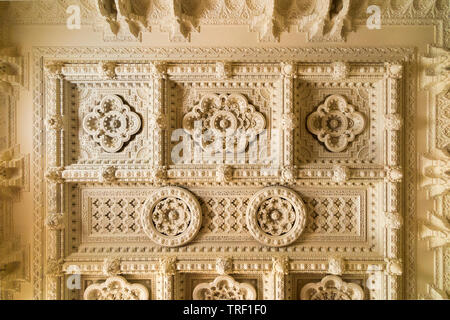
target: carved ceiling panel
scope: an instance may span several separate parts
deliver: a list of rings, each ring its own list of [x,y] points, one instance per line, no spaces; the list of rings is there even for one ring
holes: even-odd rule
[[[396,297],[401,294],[398,283],[402,270],[401,245],[398,234],[402,227],[400,139],[403,129],[402,78],[406,63],[387,55],[367,63],[356,61],[304,61],[295,56],[283,62],[273,58],[266,61],[184,61],[171,60],[144,62],[127,60],[107,61],[92,60],[78,61],[49,59],[45,64],[45,117],[47,125],[47,198],[58,199],[59,185],[65,186],[61,199],[70,199],[67,203],[50,202],[47,209],[48,237],[63,232],[67,235],[63,260],[52,248],[48,258],[48,281],[59,281],[62,274],[74,266],[81,271],[85,298],[215,299],[220,298],[253,299],[351,299]],[[152,282],[145,287],[133,284],[137,278]]]

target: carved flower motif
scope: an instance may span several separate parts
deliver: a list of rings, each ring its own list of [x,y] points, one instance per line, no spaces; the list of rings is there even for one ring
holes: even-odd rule
[[[392,114],[389,114],[385,115],[385,128],[388,130],[396,130],[396,131],[400,130],[402,126],[402,122],[403,122],[401,117],[400,114],[396,113]]]
[[[159,274],[167,276],[174,275],[175,275],[176,271],[176,258],[174,257],[166,257],[159,260]]]
[[[287,275],[289,272],[289,261],[288,257],[283,257],[285,256],[281,257],[273,257],[272,260],[272,272],[276,274],[283,275]]]
[[[386,269],[385,269],[387,274],[393,276],[397,276],[402,275],[402,261],[399,259],[391,259],[387,258],[385,259],[386,265]]]
[[[101,75],[109,79],[114,79],[116,76],[115,68],[116,68],[117,63],[112,61],[107,61],[105,62],[100,62],[98,66],[98,71],[100,74]]]
[[[97,284],[92,284],[85,289],[84,296],[84,300],[147,300],[149,296],[147,288],[143,285],[139,284],[130,284],[122,277],[109,277],[105,282]]]
[[[215,68],[216,76],[219,79],[225,79],[231,76],[231,64],[228,62],[216,62]]]
[[[282,127],[286,130],[294,130],[297,126],[298,119],[297,118],[294,113],[284,113],[282,117]]]
[[[403,219],[401,215],[397,212],[386,212],[385,215],[385,223],[386,227],[394,229],[400,229],[403,223]]]
[[[46,120],[46,126],[48,129],[55,130],[61,130],[63,127],[63,120],[61,115],[57,114],[51,114]]]
[[[112,182],[116,180],[116,168],[113,166],[108,166],[100,169],[100,181],[105,182]]]
[[[193,300],[252,300],[256,299],[256,290],[249,284],[236,282],[232,277],[228,276],[218,276],[213,282],[209,283],[202,283],[198,285],[194,288],[193,295]]]
[[[333,167],[333,181],[337,182],[338,183],[342,183],[348,180],[350,176],[350,169],[346,166],[341,165],[337,165]]]
[[[250,200],[247,210],[246,219],[248,228],[253,237],[265,245],[274,246],[282,246],[287,245],[295,241],[300,235],[304,228],[306,221],[306,212],[305,207],[300,197],[293,191],[284,187],[268,187],[257,192]]]
[[[348,63],[342,62],[334,62],[332,65],[333,70],[332,77],[335,80],[342,80],[347,78],[348,77],[349,67]]]
[[[202,217],[200,205],[196,199],[191,193],[184,189],[176,187],[164,187],[154,192],[144,204],[141,215],[141,221],[144,232],[154,241],[160,245],[167,246],[177,246],[182,245],[192,240],[200,229]]]
[[[296,176],[297,175],[296,168],[292,166],[286,166],[282,169],[281,173],[281,177],[283,182],[289,184],[295,182]]]
[[[216,181],[220,183],[227,182],[231,181],[233,177],[233,170],[230,166],[224,165],[219,165],[216,172]]]
[[[46,220],[45,222],[47,227],[52,230],[59,230],[64,228],[64,215],[65,214],[61,213],[52,212],[47,215]]]
[[[108,258],[104,260],[102,270],[104,275],[113,276],[120,274],[121,264],[121,260],[118,258]]]
[[[48,169],[45,175],[46,179],[55,183],[63,183],[64,181],[62,174],[64,170],[64,168],[62,167],[52,167]]]
[[[386,73],[384,74],[388,77],[395,78],[393,79],[398,79],[402,77],[403,66],[401,64],[397,63],[385,63],[385,67]]]
[[[385,180],[392,183],[399,182],[402,180],[403,176],[403,174],[400,168],[398,167],[386,167],[386,175]]]
[[[304,286],[301,291],[301,299],[304,300],[363,300],[364,296],[364,292],[362,288],[358,285],[353,283],[347,283],[337,276],[331,275],[323,278],[320,282],[316,283],[309,283]]]
[[[266,125],[265,117],[260,113],[256,111],[254,106],[248,104],[247,99],[241,94],[220,95],[212,94],[206,94],[201,98],[199,103],[193,107],[191,111],[184,116],[183,121],[183,129],[193,136],[193,138],[205,151],[212,152],[217,151],[217,147],[221,150],[223,146],[236,148],[236,152],[241,152],[245,150],[249,142],[253,141],[259,133],[265,129]],[[244,134],[248,139],[243,140]],[[227,150],[226,151],[232,152],[235,150]]]
[[[281,65],[281,74],[286,77],[294,77],[296,72],[296,67],[294,63],[288,62],[282,62]]]
[[[343,272],[345,268],[345,263],[343,258],[335,256],[331,256],[328,260],[328,272],[329,274],[338,275],[342,275]]]
[[[354,140],[356,136],[364,130],[365,126],[365,120],[363,115],[355,110],[353,106],[347,103],[344,97],[340,95],[331,95],[326,99],[324,103],[319,106],[316,111],[309,115],[307,119],[307,127],[310,132],[317,136],[318,140],[324,143],[326,148],[332,152],[340,152],[344,150],[350,142]]]
[[[166,128],[167,126],[167,121],[166,117],[162,114],[151,114],[149,117],[149,128],[152,129],[157,129],[162,130]]]
[[[262,230],[268,234],[277,236],[285,234],[291,230],[295,221],[295,211],[291,204],[288,200],[281,198],[271,198],[261,203],[258,213],[258,223]]]
[[[217,258],[216,261],[216,272],[220,274],[221,275],[225,275],[231,272],[232,270],[232,262],[231,258]]]
[[[114,153],[120,150],[124,144],[130,140],[132,135],[138,132],[141,126],[141,121],[139,117],[136,113],[131,111],[129,107],[123,104],[122,100],[116,95],[107,95],[101,100],[100,104],[94,107],[93,111],[85,115],[82,122],[83,128],[106,152]]]

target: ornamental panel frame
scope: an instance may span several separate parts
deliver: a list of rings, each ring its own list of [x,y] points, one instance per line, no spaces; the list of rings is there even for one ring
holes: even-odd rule
[[[140,182],[142,186],[151,185],[156,186],[161,185],[165,178],[164,159],[158,159],[155,167],[143,172],[133,168],[129,172],[119,167],[104,174],[99,172],[99,168],[87,168],[80,171],[64,168],[65,164],[63,157],[64,147],[59,144],[64,131],[49,131],[45,136],[43,128],[44,119],[49,115],[59,113],[64,117],[64,102],[60,94],[63,89],[62,80],[65,75],[55,62],[62,59],[67,63],[77,63],[87,61],[93,57],[114,59],[118,61],[131,58],[155,66],[154,62],[148,62],[149,57],[155,60],[166,59],[204,59],[210,61],[217,58],[247,61],[269,60],[278,62],[297,60],[320,63],[329,62],[335,59],[368,63],[387,63],[384,75],[387,79],[387,114],[401,113],[405,116],[404,130],[409,130],[414,122],[415,98],[414,94],[415,82],[413,65],[416,58],[414,50],[409,48],[330,48],[268,48],[255,50],[250,48],[235,48],[231,50],[223,48],[191,48],[187,49],[167,48],[154,49],[150,48],[102,48],[96,51],[91,48],[41,47],[34,49],[34,144],[35,148],[33,157],[35,198],[34,224],[33,275],[34,298],[58,299],[66,297],[63,288],[64,284],[59,275],[52,272],[43,278],[42,267],[48,268],[54,260],[58,263],[65,258],[63,247],[69,245],[58,239],[68,239],[64,230],[44,230],[44,217],[50,212],[67,212],[72,195],[68,192],[72,184],[98,185],[111,183],[122,185]],[[415,152],[415,135],[412,129],[404,140],[395,130],[386,130],[385,166],[380,170],[355,170],[351,167],[350,178],[356,172],[355,179],[362,183],[377,181],[383,186],[384,208],[378,211],[379,217],[384,212],[405,215],[405,225],[401,227],[405,235],[403,242],[398,229],[387,224],[385,228],[387,244],[384,256],[387,261],[376,260],[371,262],[351,261],[358,268],[369,269],[374,267],[384,271],[386,281],[383,285],[389,299],[397,299],[403,296],[414,297],[415,291]],[[316,170],[312,169],[294,171],[294,179],[304,178],[307,182],[293,182],[318,186],[338,184],[354,185],[357,181],[332,182],[328,179],[335,173],[333,168]],[[260,187],[280,182],[276,173],[265,179],[249,179],[249,184]],[[176,182],[191,187],[219,184],[203,178],[192,182],[174,178]],[[293,166],[292,143],[286,143],[283,166]],[[291,263],[290,269],[305,268],[313,268],[314,263],[299,260]],[[285,80],[283,93],[288,96],[286,105],[291,104],[292,80]],[[398,78],[396,72],[392,72],[391,65],[397,66],[400,62],[403,67],[404,77]],[[402,286],[398,267],[391,267],[397,263],[405,272]],[[405,167],[406,182],[401,182],[401,164]],[[43,67],[50,62],[54,69],[46,73]],[[44,173],[41,168],[47,168],[48,182],[43,180]],[[267,270],[267,264],[262,263],[256,270]],[[404,158],[400,157],[403,144],[406,152]],[[292,135],[288,133],[285,141],[292,141]],[[169,171],[167,175],[168,179],[177,175]],[[163,81],[154,72],[151,77]],[[177,264],[177,272],[186,266]],[[242,175],[252,171],[241,170]],[[125,68],[127,63],[114,69]],[[238,182],[226,182],[231,185]]]

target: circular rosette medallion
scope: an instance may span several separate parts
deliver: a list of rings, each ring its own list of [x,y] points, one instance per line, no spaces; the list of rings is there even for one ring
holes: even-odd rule
[[[141,223],[144,231],[150,238],[154,242],[162,246],[174,247],[184,245],[193,239],[200,229],[202,220],[201,207],[194,195],[187,190],[177,187],[164,187],[154,192],[145,202],[141,214]]]
[[[278,247],[288,245],[296,241],[304,229],[306,221],[306,213],[305,206],[299,195],[294,191],[284,187],[268,187],[257,192],[250,200],[247,210],[246,217],[247,227],[254,238],[261,243],[268,246]]]

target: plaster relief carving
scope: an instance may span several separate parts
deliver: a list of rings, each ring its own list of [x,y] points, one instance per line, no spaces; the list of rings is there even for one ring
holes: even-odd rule
[[[298,238],[304,229],[306,221],[306,211],[302,199],[293,191],[284,187],[268,187],[259,191],[250,199],[246,214],[247,227],[254,238],[258,241],[265,245],[278,247],[290,244]]]
[[[148,291],[146,287],[140,284],[132,284],[128,283],[126,279],[122,277],[109,277],[105,282],[97,284],[93,284],[87,287],[84,293],[84,299],[87,300],[148,300],[149,296]]]
[[[155,242],[160,245],[170,247],[184,245],[194,238],[201,227],[202,215],[200,206],[196,198],[187,190],[177,187],[164,187],[154,192],[147,200],[144,204],[141,214],[141,222],[144,232]]]
[[[353,141],[358,134],[362,133],[366,125],[365,117],[359,112],[355,111],[354,106],[350,105],[342,95],[332,95],[325,99],[324,103],[317,107],[317,110],[308,116],[307,121],[307,128],[312,134],[316,135],[318,140],[324,143],[327,149],[332,152],[341,152]]]
[[[250,284],[244,283],[240,283],[236,281],[230,276],[218,276],[213,282],[209,283],[202,283],[198,285],[194,288],[193,295],[193,300],[256,300],[256,291]]]
[[[337,276],[331,275],[323,278],[320,282],[316,283],[310,283],[304,286],[301,291],[301,300],[364,300],[364,291],[358,284],[344,282],[341,278]]]
[[[125,143],[129,141],[133,135],[137,133],[141,127],[141,122],[140,117],[127,106],[122,101],[117,95],[106,95],[97,106],[94,107],[92,112],[86,114],[82,122],[83,129],[88,134],[107,152],[113,153],[119,151]]]
[[[207,94],[202,96],[198,104],[195,105],[190,112],[185,115],[183,119],[183,127],[204,150],[210,152],[213,150],[222,149],[231,152],[230,147],[235,147],[237,152],[241,152],[245,150],[248,144],[255,139],[257,135],[263,131],[266,127],[266,120],[262,113],[257,112],[254,106],[248,103],[246,98],[240,94],[223,94],[219,95],[213,94]],[[211,137],[205,137],[207,130],[210,130]],[[242,134],[248,138],[242,143]]]

